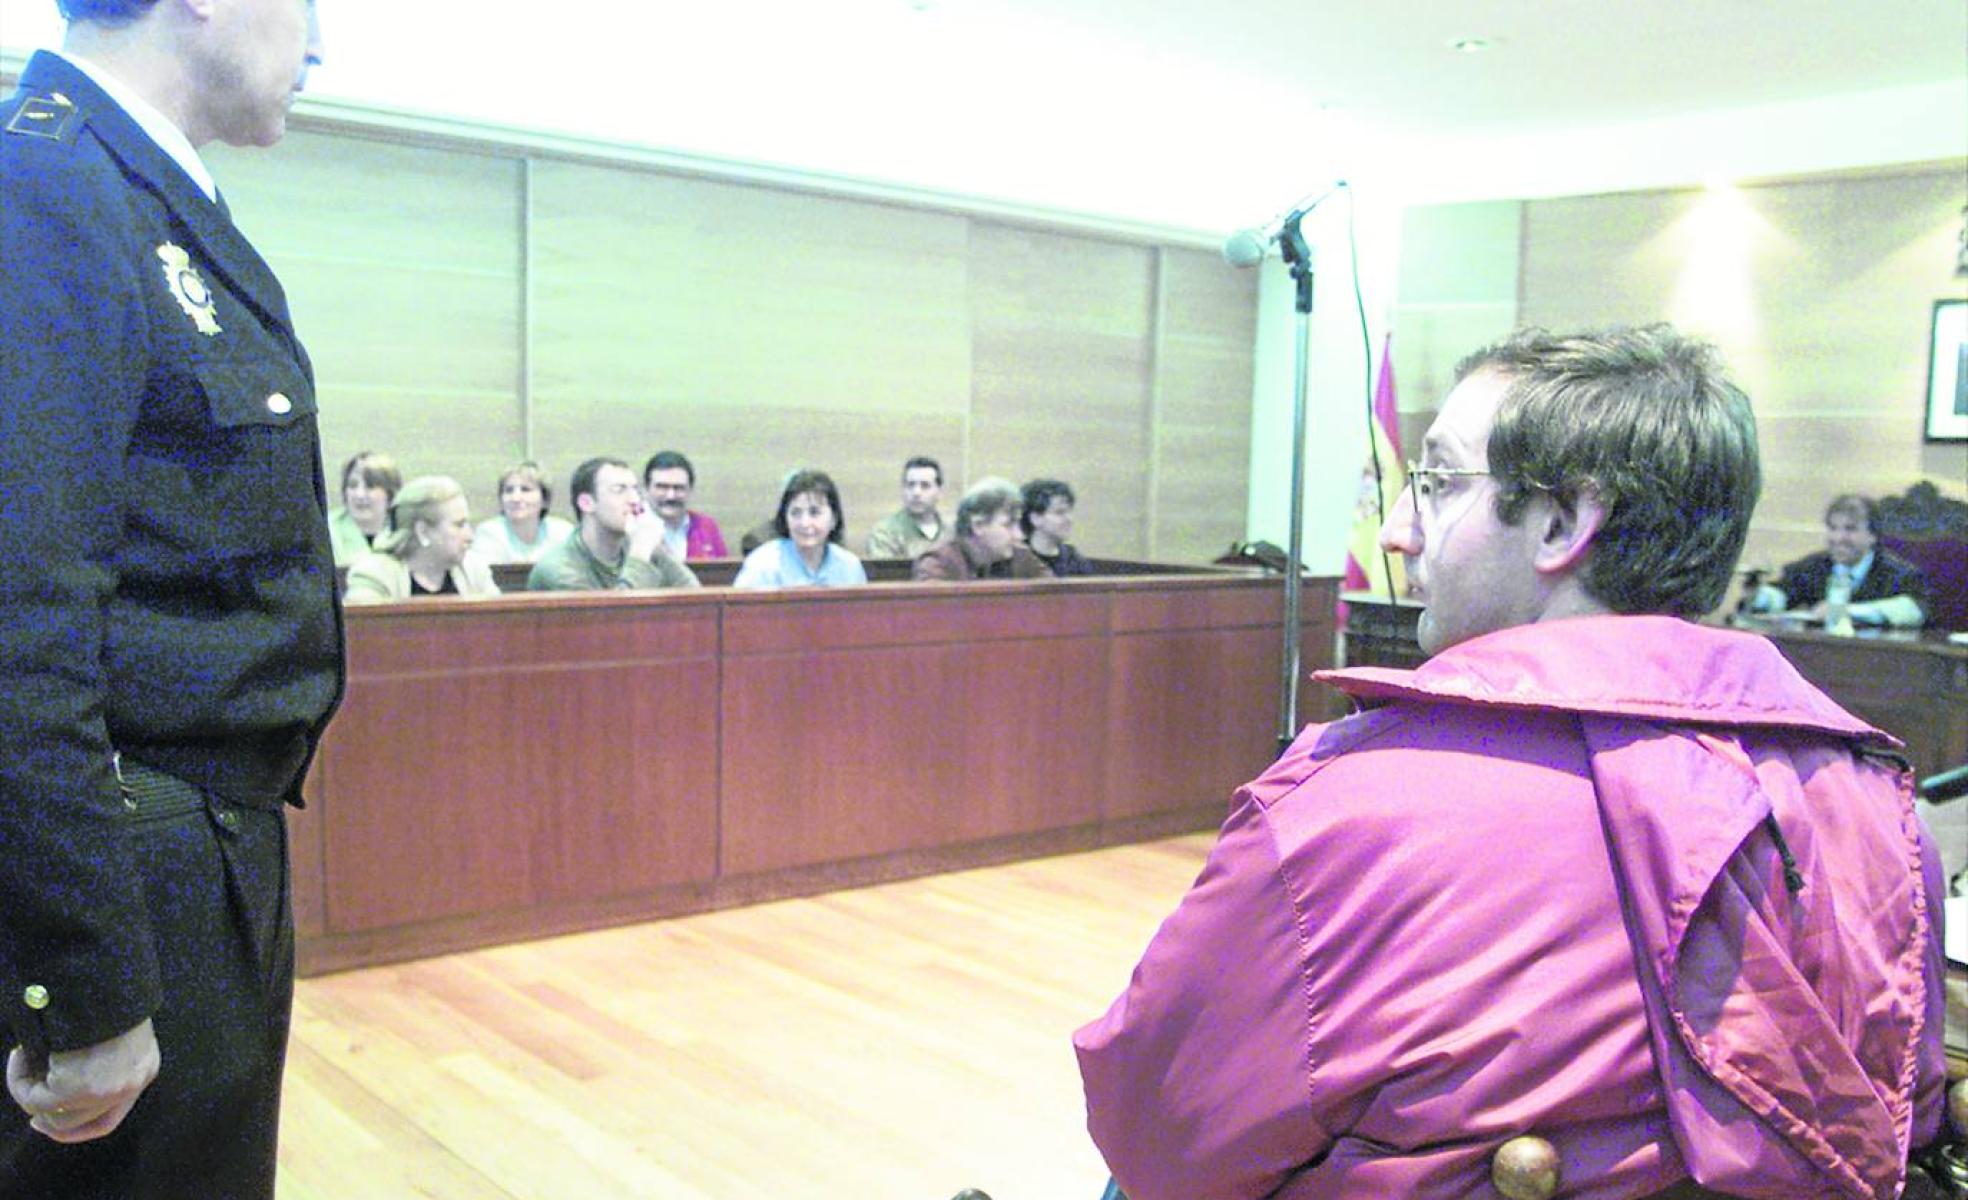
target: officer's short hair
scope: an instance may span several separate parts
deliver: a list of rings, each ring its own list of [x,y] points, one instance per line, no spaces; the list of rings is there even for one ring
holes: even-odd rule
[[[926,456],[913,456],[905,462],[902,477],[905,482],[909,471],[915,469],[925,468],[935,471],[937,485],[940,489],[944,482],[944,474],[939,462],[933,458]]]
[[[960,535],[969,535],[977,523],[989,521],[1002,512],[1009,511],[1017,518],[1021,505],[1020,494],[1016,486],[1002,477],[985,477],[967,489],[958,505],[955,518],[956,532]]]
[[[64,18],[70,22],[87,21],[115,25],[127,24],[141,17],[156,4],[157,0],[57,0],[57,7]]]

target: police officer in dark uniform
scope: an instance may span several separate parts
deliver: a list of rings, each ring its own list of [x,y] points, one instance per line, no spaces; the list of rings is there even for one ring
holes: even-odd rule
[[[311,0],[59,0],[70,27],[61,55],[37,54],[0,110],[0,645],[0,1023],[11,1103],[0,1103],[0,1197],[231,1200],[272,1197],[280,1082],[293,991],[285,814],[342,688],[342,640],[325,512],[313,378],[277,279],[233,223],[194,150],[203,143],[272,144],[318,46]]]

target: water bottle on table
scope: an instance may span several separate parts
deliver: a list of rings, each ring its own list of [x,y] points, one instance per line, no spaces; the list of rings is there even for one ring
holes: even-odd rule
[[[1844,635],[1852,634],[1854,630],[1849,611],[1852,587],[1849,575],[1835,570],[1827,581],[1824,617],[1824,629],[1830,633]]]

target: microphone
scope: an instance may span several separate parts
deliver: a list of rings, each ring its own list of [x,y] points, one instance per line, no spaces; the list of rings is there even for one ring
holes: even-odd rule
[[[1337,180],[1322,192],[1303,197],[1289,210],[1275,217],[1264,226],[1238,230],[1226,240],[1222,251],[1225,261],[1239,269],[1255,266],[1261,262],[1285,227],[1311,213],[1339,190],[1348,186],[1345,180]]]

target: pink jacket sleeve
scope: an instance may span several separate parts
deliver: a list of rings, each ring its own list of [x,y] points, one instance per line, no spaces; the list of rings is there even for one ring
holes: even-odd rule
[[[1312,1109],[1309,1019],[1301,934],[1266,813],[1250,796],[1242,794],[1196,884],[1153,939],[1128,988],[1101,1019],[1078,1031],[1074,1039],[1085,1087],[1090,1133],[1129,1200],[1244,1200],[1269,1194],[1332,1141]]]
[[[723,558],[728,556],[728,551],[718,523],[708,515],[692,511],[686,557],[691,559],[708,558]]]
[[[1947,1082],[1944,1043],[1940,1032],[1945,1019],[1945,961],[1942,902],[1947,893],[1943,868],[1936,848],[1924,824],[1919,831],[1921,854],[1921,871],[1928,909],[1929,939],[1925,957],[1925,1025],[1916,1063],[1910,1147],[1918,1149],[1931,1143],[1941,1135]]]

